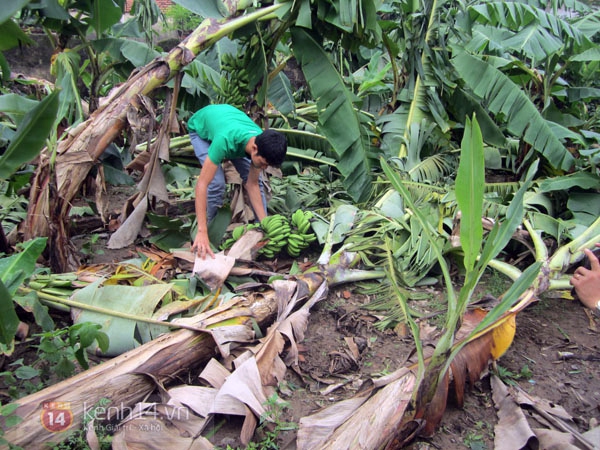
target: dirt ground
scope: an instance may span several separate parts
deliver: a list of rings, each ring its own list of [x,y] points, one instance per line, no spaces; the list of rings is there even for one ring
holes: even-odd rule
[[[284,411],[282,420],[296,425],[301,418],[335,402],[353,396],[364,381],[384,375],[402,366],[414,345],[410,336],[401,337],[393,330],[380,331],[376,326],[377,317],[375,312],[367,308],[370,298],[358,292],[357,286],[346,284],[331,289],[327,297],[312,309],[304,341],[300,343],[300,366],[298,371],[288,370],[285,382],[280,387],[280,396],[290,404]],[[600,420],[600,319],[594,317],[576,300],[547,295],[518,314],[515,339],[509,349],[497,362],[497,369],[505,382],[516,382],[524,391],[551,404],[563,407],[572,417],[571,425],[581,433]],[[408,448],[413,450],[428,449],[494,449],[494,427],[498,422],[488,375],[468,388],[463,409],[449,404],[434,435],[427,438],[417,438]],[[101,236],[94,244],[94,251],[85,256],[88,264],[126,260],[132,256],[134,247],[112,251],[104,247],[109,234],[95,230],[85,235],[74,237],[73,241],[81,248],[92,233]],[[242,449],[238,439],[241,423],[235,418],[221,418],[219,427],[210,440],[220,448]],[[278,434],[278,449],[295,450],[296,430],[292,428]],[[495,280],[484,279],[478,290],[480,296],[490,291]],[[352,358],[346,339],[353,339],[360,352],[358,358]],[[539,426],[533,418],[528,418],[532,427]]]

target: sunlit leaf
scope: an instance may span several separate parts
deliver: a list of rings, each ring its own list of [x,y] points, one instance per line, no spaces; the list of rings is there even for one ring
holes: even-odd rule
[[[568,175],[549,178],[542,180],[539,185],[540,191],[543,192],[562,191],[577,187],[583,189],[600,189],[600,177],[589,172],[579,171]]]
[[[455,186],[457,201],[461,211],[460,230],[460,239],[464,254],[464,263],[467,271],[472,270],[479,253],[483,237],[482,216],[482,207],[485,178],[484,180],[485,168],[482,136],[476,119],[471,120],[467,118],[464,134],[461,146],[461,156]]]
[[[176,4],[180,5],[194,13],[207,18],[222,18],[224,15],[222,9],[222,2],[219,0],[206,0],[199,2],[196,0],[173,0]]]
[[[37,238],[24,243],[21,251],[5,258],[0,259],[0,279],[5,285],[9,291],[10,295],[14,295],[17,289],[27,277],[31,276],[36,266],[36,262],[45,248],[47,240],[47,238]],[[6,284],[10,281],[10,287]]]
[[[0,112],[7,117],[18,126],[27,112],[28,112],[40,102],[17,94],[5,94],[0,96]]]
[[[100,280],[87,286],[75,292],[72,297],[74,301],[111,310],[148,318],[151,318],[157,305],[172,288],[171,284],[155,284],[144,286],[128,286],[118,285],[100,286]],[[74,313],[74,323],[91,322],[102,326],[102,331],[108,335],[110,344],[108,350],[102,353],[107,356],[115,356],[132,349],[150,340],[161,332],[167,332],[167,328],[123,318],[112,316],[91,311],[80,310]],[[97,351],[93,344],[92,349]]]
[[[113,25],[119,22],[123,15],[122,9],[112,0],[105,0],[103,1],[97,1],[91,2],[91,7],[89,10],[90,16],[85,19],[91,27],[95,30],[99,36]]]

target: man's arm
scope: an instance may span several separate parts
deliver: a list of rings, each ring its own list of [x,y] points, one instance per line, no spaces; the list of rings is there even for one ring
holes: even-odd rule
[[[195,208],[197,220],[197,232],[191,250],[203,259],[209,254],[214,259],[214,254],[211,248],[208,236],[207,215],[207,198],[208,186],[214,177],[218,168],[218,166],[211,161],[208,156],[204,162],[199,176],[196,182],[195,191]]]
[[[257,221],[262,221],[263,218],[267,216],[267,212],[265,211],[260,188],[259,183],[259,178],[261,170],[251,165],[250,167],[248,176],[246,184],[246,188],[251,205],[252,206],[257,217]]]

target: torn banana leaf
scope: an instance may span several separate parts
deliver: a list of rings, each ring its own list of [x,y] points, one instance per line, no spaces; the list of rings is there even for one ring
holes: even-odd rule
[[[100,286],[99,280],[74,293],[72,299],[78,302],[136,316],[151,318],[158,304],[172,289],[172,284],[156,284],[144,286],[130,286],[116,285]],[[108,335],[110,342],[109,348],[103,356],[115,356],[132,349],[155,338],[161,334],[170,331],[167,327],[132,320],[91,311],[86,311],[72,308],[73,323],[92,322],[102,326],[102,331]],[[89,350],[100,354],[100,349],[94,344]]]

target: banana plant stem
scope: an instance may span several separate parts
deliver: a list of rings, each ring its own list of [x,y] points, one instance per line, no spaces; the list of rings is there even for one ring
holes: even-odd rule
[[[65,305],[70,307],[95,312],[125,319],[168,327],[178,329],[185,329],[200,332],[207,332],[206,329],[186,324],[162,321],[149,318],[103,308],[63,298],[46,293],[23,287],[20,287],[19,290],[26,294],[30,292],[36,292],[41,301],[56,304]]]

